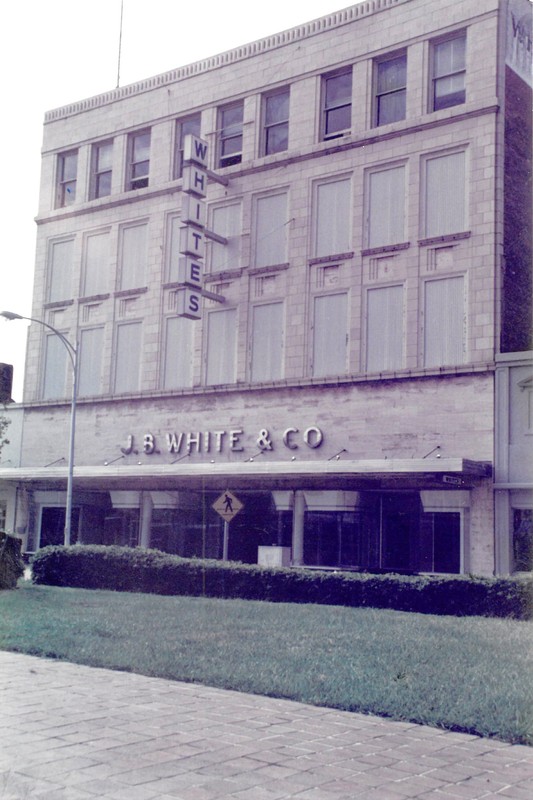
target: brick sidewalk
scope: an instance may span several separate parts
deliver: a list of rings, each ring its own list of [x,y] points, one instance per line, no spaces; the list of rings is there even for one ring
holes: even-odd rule
[[[0,800],[219,800],[276,800],[283,798],[319,800],[430,798],[511,798],[529,800],[533,797],[533,749],[374,717],[165,680],[0,652],[1,703],[0,708]]]

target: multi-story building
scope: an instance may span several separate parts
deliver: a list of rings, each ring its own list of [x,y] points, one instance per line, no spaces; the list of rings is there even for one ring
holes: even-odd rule
[[[73,488],[73,539],[85,543],[116,543],[154,547],[183,555],[354,569],[489,574],[527,568],[527,543],[531,538],[532,477],[526,463],[533,422],[531,347],[531,4],[523,0],[371,0],[209,59],[49,112],[45,117],[33,316],[64,335],[79,351]],[[17,486],[14,528],[30,551],[63,538],[72,370],[65,345],[53,330],[35,322],[29,332],[20,466],[4,466],[4,481]],[[191,185],[187,133],[208,143],[199,167],[200,185]],[[509,397],[521,394],[509,436]]]

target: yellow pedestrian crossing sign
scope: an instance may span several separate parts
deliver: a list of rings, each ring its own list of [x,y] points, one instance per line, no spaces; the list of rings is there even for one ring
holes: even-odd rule
[[[225,522],[230,522],[239,512],[244,506],[238,498],[228,490],[227,490],[217,498],[217,500],[213,503],[212,508],[223,518]]]

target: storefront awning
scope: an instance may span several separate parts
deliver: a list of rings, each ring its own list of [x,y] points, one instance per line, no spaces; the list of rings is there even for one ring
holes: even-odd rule
[[[268,461],[268,456],[259,456],[252,461],[234,462],[194,463],[188,458],[172,464],[156,464],[146,460],[131,464],[117,463],[106,465],[74,466],[74,487],[104,490],[115,487],[133,487],[149,489],[181,485],[188,486],[225,486],[231,483],[271,486],[303,484],[308,485],[324,485],[337,484],[343,480],[380,481],[390,479],[428,479],[452,486],[462,484],[476,478],[491,477],[491,465],[486,462],[478,462],[460,458],[343,460],[325,461]],[[0,480],[21,483],[54,484],[61,485],[67,478],[67,466],[0,468]]]

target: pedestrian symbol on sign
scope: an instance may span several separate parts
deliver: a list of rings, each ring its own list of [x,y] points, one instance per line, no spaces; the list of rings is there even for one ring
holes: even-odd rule
[[[218,497],[218,498],[212,506],[215,511],[223,518],[225,522],[230,522],[239,512],[243,508],[243,504],[239,501],[237,497],[228,490]]]

